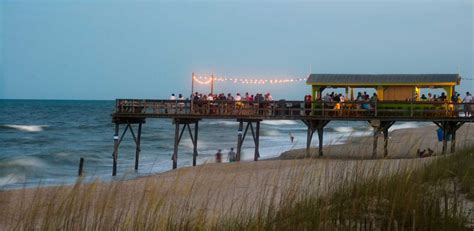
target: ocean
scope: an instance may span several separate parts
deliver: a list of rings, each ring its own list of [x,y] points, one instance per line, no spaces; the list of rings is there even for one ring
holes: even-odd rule
[[[114,127],[110,116],[114,109],[115,101],[34,100],[0,100],[0,189],[8,189],[52,185],[73,184],[77,179],[78,168],[80,157],[84,158],[84,173],[87,180],[99,179],[103,181],[133,178],[171,170],[172,166],[171,156],[173,152],[174,128],[170,119],[148,119],[143,126],[141,145],[140,165],[138,172],[134,171],[135,148],[132,136],[129,132],[120,146],[118,164],[118,173],[116,177],[111,177]],[[263,121],[261,125],[260,150],[261,159],[272,158],[287,150],[306,147],[306,127],[301,121],[282,121]],[[213,163],[215,151],[222,149],[225,155],[231,147],[236,147],[238,123],[234,120],[204,120],[199,123],[198,164]],[[366,122],[355,122],[333,121],[325,129],[324,144],[342,144],[350,136],[367,136],[373,132]],[[192,166],[192,143],[186,133],[179,147],[178,167]],[[253,161],[253,142],[250,135],[245,141],[243,147],[243,161]],[[397,123],[390,130],[422,126],[418,123]],[[317,136],[314,136],[312,146],[318,146]],[[290,141],[290,133],[295,137],[294,142]]]

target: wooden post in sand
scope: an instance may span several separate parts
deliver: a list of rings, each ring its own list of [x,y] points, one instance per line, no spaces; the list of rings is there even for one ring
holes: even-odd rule
[[[78,176],[82,176],[84,162],[84,158],[82,156],[80,159],[78,174]]]

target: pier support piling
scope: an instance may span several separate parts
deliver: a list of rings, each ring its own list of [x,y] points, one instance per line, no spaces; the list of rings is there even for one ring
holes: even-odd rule
[[[382,133],[383,133],[384,139],[384,157],[388,157],[388,131],[391,126],[396,122],[394,121],[388,121],[372,120],[367,122],[372,126],[374,131],[373,136],[373,143],[372,158],[376,158],[377,156],[378,136]]]
[[[195,123],[194,135],[194,139],[192,140],[193,142],[193,166],[196,166],[197,157],[198,153],[197,149],[198,133],[198,126],[199,122],[197,120]],[[188,127],[189,129],[189,126]]]
[[[117,170],[118,159],[118,155],[119,147],[125,136],[128,130],[130,130],[130,132],[136,145],[135,166],[135,170],[139,169],[138,168],[138,162],[139,154],[141,150],[140,144],[141,136],[142,124],[145,123],[145,119],[143,118],[117,119],[112,120],[115,124],[114,141],[114,150],[112,155],[113,159],[113,163],[112,176],[116,176]],[[120,124],[126,124],[125,128],[120,137],[119,136],[119,132]],[[133,129],[132,124],[138,124],[138,133],[136,137]]]
[[[241,120],[237,122],[239,122],[238,135],[237,146],[236,161],[240,161],[241,157],[241,151],[243,132],[243,120]]]
[[[307,136],[306,157],[311,157],[310,148],[312,139],[314,132],[318,132],[318,137],[319,143],[318,154],[320,157],[323,156],[323,135],[324,127],[331,121],[329,120],[302,120],[307,126],[308,127]]]
[[[180,126],[178,122],[175,122],[175,133],[174,146],[172,158],[173,163],[172,164],[172,168],[175,169],[177,168],[177,157],[178,153],[179,139],[179,134]]]
[[[141,137],[142,127],[142,123],[139,123],[138,128],[136,143],[136,148],[135,165],[135,171],[139,170],[138,169],[139,161],[139,157],[141,150]]]
[[[117,161],[118,157],[119,139],[118,135],[119,131],[119,123],[115,123],[115,127],[114,140],[114,144],[113,161],[113,165],[112,176],[115,176],[117,171]]]
[[[438,127],[442,129],[443,133],[443,140],[442,138],[443,145],[442,150],[442,154],[443,154],[447,153],[448,135],[451,135],[451,148],[450,153],[454,153],[456,148],[456,134],[457,130],[466,122],[458,121],[433,121]]]
[[[251,119],[238,119],[239,124],[238,133],[237,151],[236,156],[236,161],[240,161],[241,157],[242,147],[245,140],[246,135],[249,129],[250,128],[255,146],[254,157],[254,161],[258,161],[259,157],[260,159],[259,148],[260,126],[260,124],[261,120]],[[247,123],[245,130],[243,132],[243,128],[244,122]],[[253,123],[255,123],[255,130],[254,132],[254,128]]]
[[[193,166],[196,166],[196,160],[198,153],[197,149],[198,127],[199,119],[183,118],[176,118],[172,121],[175,125],[175,132],[174,149],[172,157],[173,165],[172,163],[172,168],[175,169],[177,168],[178,152],[179,145],[183,135],[183,133],[184,135],[186,128],[188,132],[193,145]],[[195,126],[194,131],[194,135],[191,129],[190,124],[194,124]],[[183,125],[182,129],[179,125]]]

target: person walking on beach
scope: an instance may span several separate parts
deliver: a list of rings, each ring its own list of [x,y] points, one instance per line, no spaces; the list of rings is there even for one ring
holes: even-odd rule
[[[219,149],[218,150],[216,154],[215,153],[216,157],[215,157],[216,159],[216,163],[222,163],[222,153],[221,151],[223,150]]]
[[[234,152],[234,148],[231,148],[228,154],[228,161],[231,162],[235,162],[236,158],[236,153]]]

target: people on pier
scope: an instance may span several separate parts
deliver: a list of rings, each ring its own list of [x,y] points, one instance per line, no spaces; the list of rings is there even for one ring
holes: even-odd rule
[[[176,100],[176,97],[174,93],[172,95],[171,93],[170,100]]]
[[[424,95],[426,94],[422,94],[421,99],[420,97],[421,101],[426,101],[429,99]]]
[[[182,94],[179,94],[178,99],[179,102],[178,103],[179,110],[180,112],[183,111],[185,104],[184,99],[185,101],[185,99]]]
[[[462,103],[464,103],[464,106],[465,116],[468,117],[472,116],[472,110],[474,105],[471,104],[469,104],[474,102],[473,99],[473,98],[470,92],[466,92],[466,96],[463,99]]]

